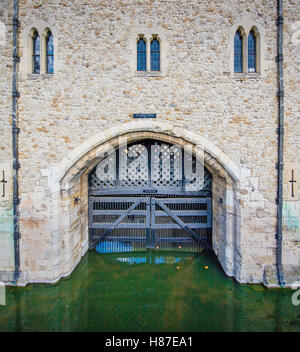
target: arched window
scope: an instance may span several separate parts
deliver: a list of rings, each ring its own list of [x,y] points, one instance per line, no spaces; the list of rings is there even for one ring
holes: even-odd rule
[[[243,38],[241,32],[238,30],[235,35],[234,40],[234,72],[238,73],[242,73],[243,71]]]
[[[256,77],[257,78],[265,76],[266,72],[266,62],[265,58],[266,46],[266,33],[264,27],[259,22],[255,22],[247,16],[246,18],[232,25],[229,31],[229,47],[230,51],[229,56],[229,67],[232,78],[240,79],[242,75],[243,79]]]
[[[40,38],[37,31],[36,30],[33,34],[32,41],[32,51],[33,49],[32,56],[32,72],[36,74],[39,74],[40,72]]]
[[[151,45],[151,71],[160,71],[160,44],[158,40],[156,38],[152,40]]]
[[[140,38],[137,43],[137,71],[146,71],[146,43],[144,39],[142,38]]]
[[[248,72],[255,72],[257,71],[256,66],[256,54],[257,56],[256,49],[256,38],[255,34],[253,30],[251,30],[248,37]]]
[[[54,53],[53,36],[51,32],[52,31],[48,31],[46,38],[46,73],[51,74],[55,73],[54,72]]]

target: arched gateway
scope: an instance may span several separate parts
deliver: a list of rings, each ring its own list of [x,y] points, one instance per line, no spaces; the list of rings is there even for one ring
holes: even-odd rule
[[[180,146],[151,139],[145,139],[124,145],[105,153],[102,159],[89,174],[89,220],[90,248],[96,248],[99,252],[118,251],[125,251],[148,248],[166,249],[173,248],[183,248],[188,245],[189,249],[198,250],[211,247],[212,207],[211,208],[212,180],[211,173],[204,167],[203,161],[191,151]]]
[[[193,243],[201,249],[205,246],[211,246],[227,275],[234,276],[240,281],[242,267],[240,229],[240,170],[229,157],[208,140],[191,131],[166,122],[152,121],[132,121],[99,133],[82,144],[63,159],[59,165],[42,171],[44,176],[48,176],[48,183],[52,196],[52,211],[51,236],[53,243],[62,245],[55,247],[57,255],[53,260],[59,264],[56,278],[70,274],[76,265],[89,248],[96,248],[104,252],[103,243],[113,243],[128,242],[129,250],[154,247],[169,248],[175,245],[182,246],[187,243]],[[196,167],[198,160],[202,160],[202,168]],[[198,171],[200,176],[195,178]],[[204,178],[200,178],[203,171]]]

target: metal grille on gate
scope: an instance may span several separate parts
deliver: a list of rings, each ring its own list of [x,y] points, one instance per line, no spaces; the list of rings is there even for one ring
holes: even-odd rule
[[[90,224],[92,224],[90,231],[90,248],[94,248],[102,241],[136,242],[140,241],[144,242],[145,248],[155,248],[162,242],[183,243],[197,241],[204,247],[209,248],[210,244],[211,212],[211,198],[173,198],[137,197],[133,198],[121,197],[90,197]]]
[[[146,248],[167,248],[169,244],[180,246],[188,243],[192,243],[202,249],[211,247],[212,208],[211,201],[211,175],[205,168],[203,183],[191,182],[187,192],[182,181],[184,169],[183,153],[180,147],[151,141],[145,141],[130,145],[125,151],[129,159],[121,171],[117,165],[122,164],[122,157],[123,149],[108,155],[94,168],[89,177],[89,246],[103,252],[110,250],[99,250],[105,246],[113,246],[116,251],[129,251]],[[156,153],[152,152],[155,144]]]

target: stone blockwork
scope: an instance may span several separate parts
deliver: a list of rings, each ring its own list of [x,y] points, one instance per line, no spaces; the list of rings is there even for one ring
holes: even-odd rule
[[[295,270],[300,264],[300,226],[299,222],[300,218],[300,125],[300,97],[299,93],[300,85],[300,3],[297,1],[285,1],[284,46],[284,59],[285,81],[285,137],[284,160],[285,164],[284,177],[285,181],[284,186],[283,221],[284,230],[283,245],[283,259],[286,266],[286,276],[290,277],[288,284],[292,284],[295,279]],[[289,182],[292,178],[291,170],[294,170],[294,178],[298,181],[294,185],[294,197],[291,197],[291,183]]]
[[[160,138],[178,138],[193,145],[204,140],[214,179],[213,225],[214,249],[226,273],[242,282],[263,282],[265,265],[275,265],[276,234],[277,142],[278,105],[276,96],[277,86],[277,66],[275,60],[277,52],[276,2],[261,0],[240,1],[230,0],[199,1],[163,0],[131,0],[127,1],[77,0],[49,1],[45,0],[19,0],[20,27],[19,31],[21,67],[28,67],[29,47],[23,34],[31,27],[46,23],[56,36],[55,75],[33,75],[21,69],[19,77],[19,126],[21,130],[19,148],[21,166],[20,173],[21,275],[20,284],[31,282],[52,282],[70,273],[88,248],[87,203],[87,172],[97,160],[99,151],[120,135],[146,131],[161,134]],[[299,95],[299,57],[300,1],[284,0],[284,29],[285,101],[285,160],[300,164]],[[260,75],[234,76],[230,67],[229,34],[233,25],[249,19],[264,29],[264,72]],[[10,135],[11,95],[12,10],[11,1],[5,0],[0,3],[0,22],[7,24],[5,46],[0,44],[0,92],[1,122],[0,161],[11,161]],[[163,75],[136,75],[132,70],[132,29],[138,27],[161,28],[168,44],[165,54],[165,71]],[[288,200],[288,180],[285,179],[286,209],[297,209],[285,212],[285,224],[290,224],[290,216],[299,220],[293,228],[284,225],[284,260],[286,264],[300,266],[299,209],[299,187],[294,200]],[[134,128],[133,113],[157,113],[156,121]],[[9,209],[9,203],[0,203],[0,214]],[[74,195],[81,197],[80,205],[74,205]],[[0,256],[11,253],[8,248],[3,251],[1,243]],[[0,215],[1,230],[6,220]]]
[[[5,187],[5,197],[3,197],[3,184],[0,183],[0,281],[9,280],[14,269],[14,253],[13,230],[13,216],[12,203],[11,180],[12,155],[11,142],[11,131],[12,83],[12,15],[13,8],[11,1],[1,1],[0,4],[0,181],[3,179],[3,170],[5,173],[5,180],[9,179],[9,188]]]

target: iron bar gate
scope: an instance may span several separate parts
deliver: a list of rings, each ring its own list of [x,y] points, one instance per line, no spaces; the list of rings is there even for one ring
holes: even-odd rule
[[[211,194],[212,176],[205,167],[203,177],[199,178],[196,173],[198,162],[193,155],[185,155],[180,146],[149,140],[144,140],[130,145],[126,148],[116,150],[105,156],[96,166],[89,176],[89,248],[104,252],[118,251],[122,252],[153,248],[168,249],[181,248],[191,243],[196,251],[200,251],[204,248],[211,248],[212,211]],[[192,168],[188,175],[186,171],[189,162]]]
[[[187,243],[199,242],[200,247],[210,248],[211,242],[211,198],[161,198],[150,196],[146,197],[90,197],[89,202],[90,244],[90,248],[97,248],[102,241],[110,242],[117,241],[124,244],[119,249],[119,251],[125,251],[129,248],[134,249],[134,242],[141,242],[136,248],[162,248],[166,249],[166,243],[178,244],[179,246]]]

